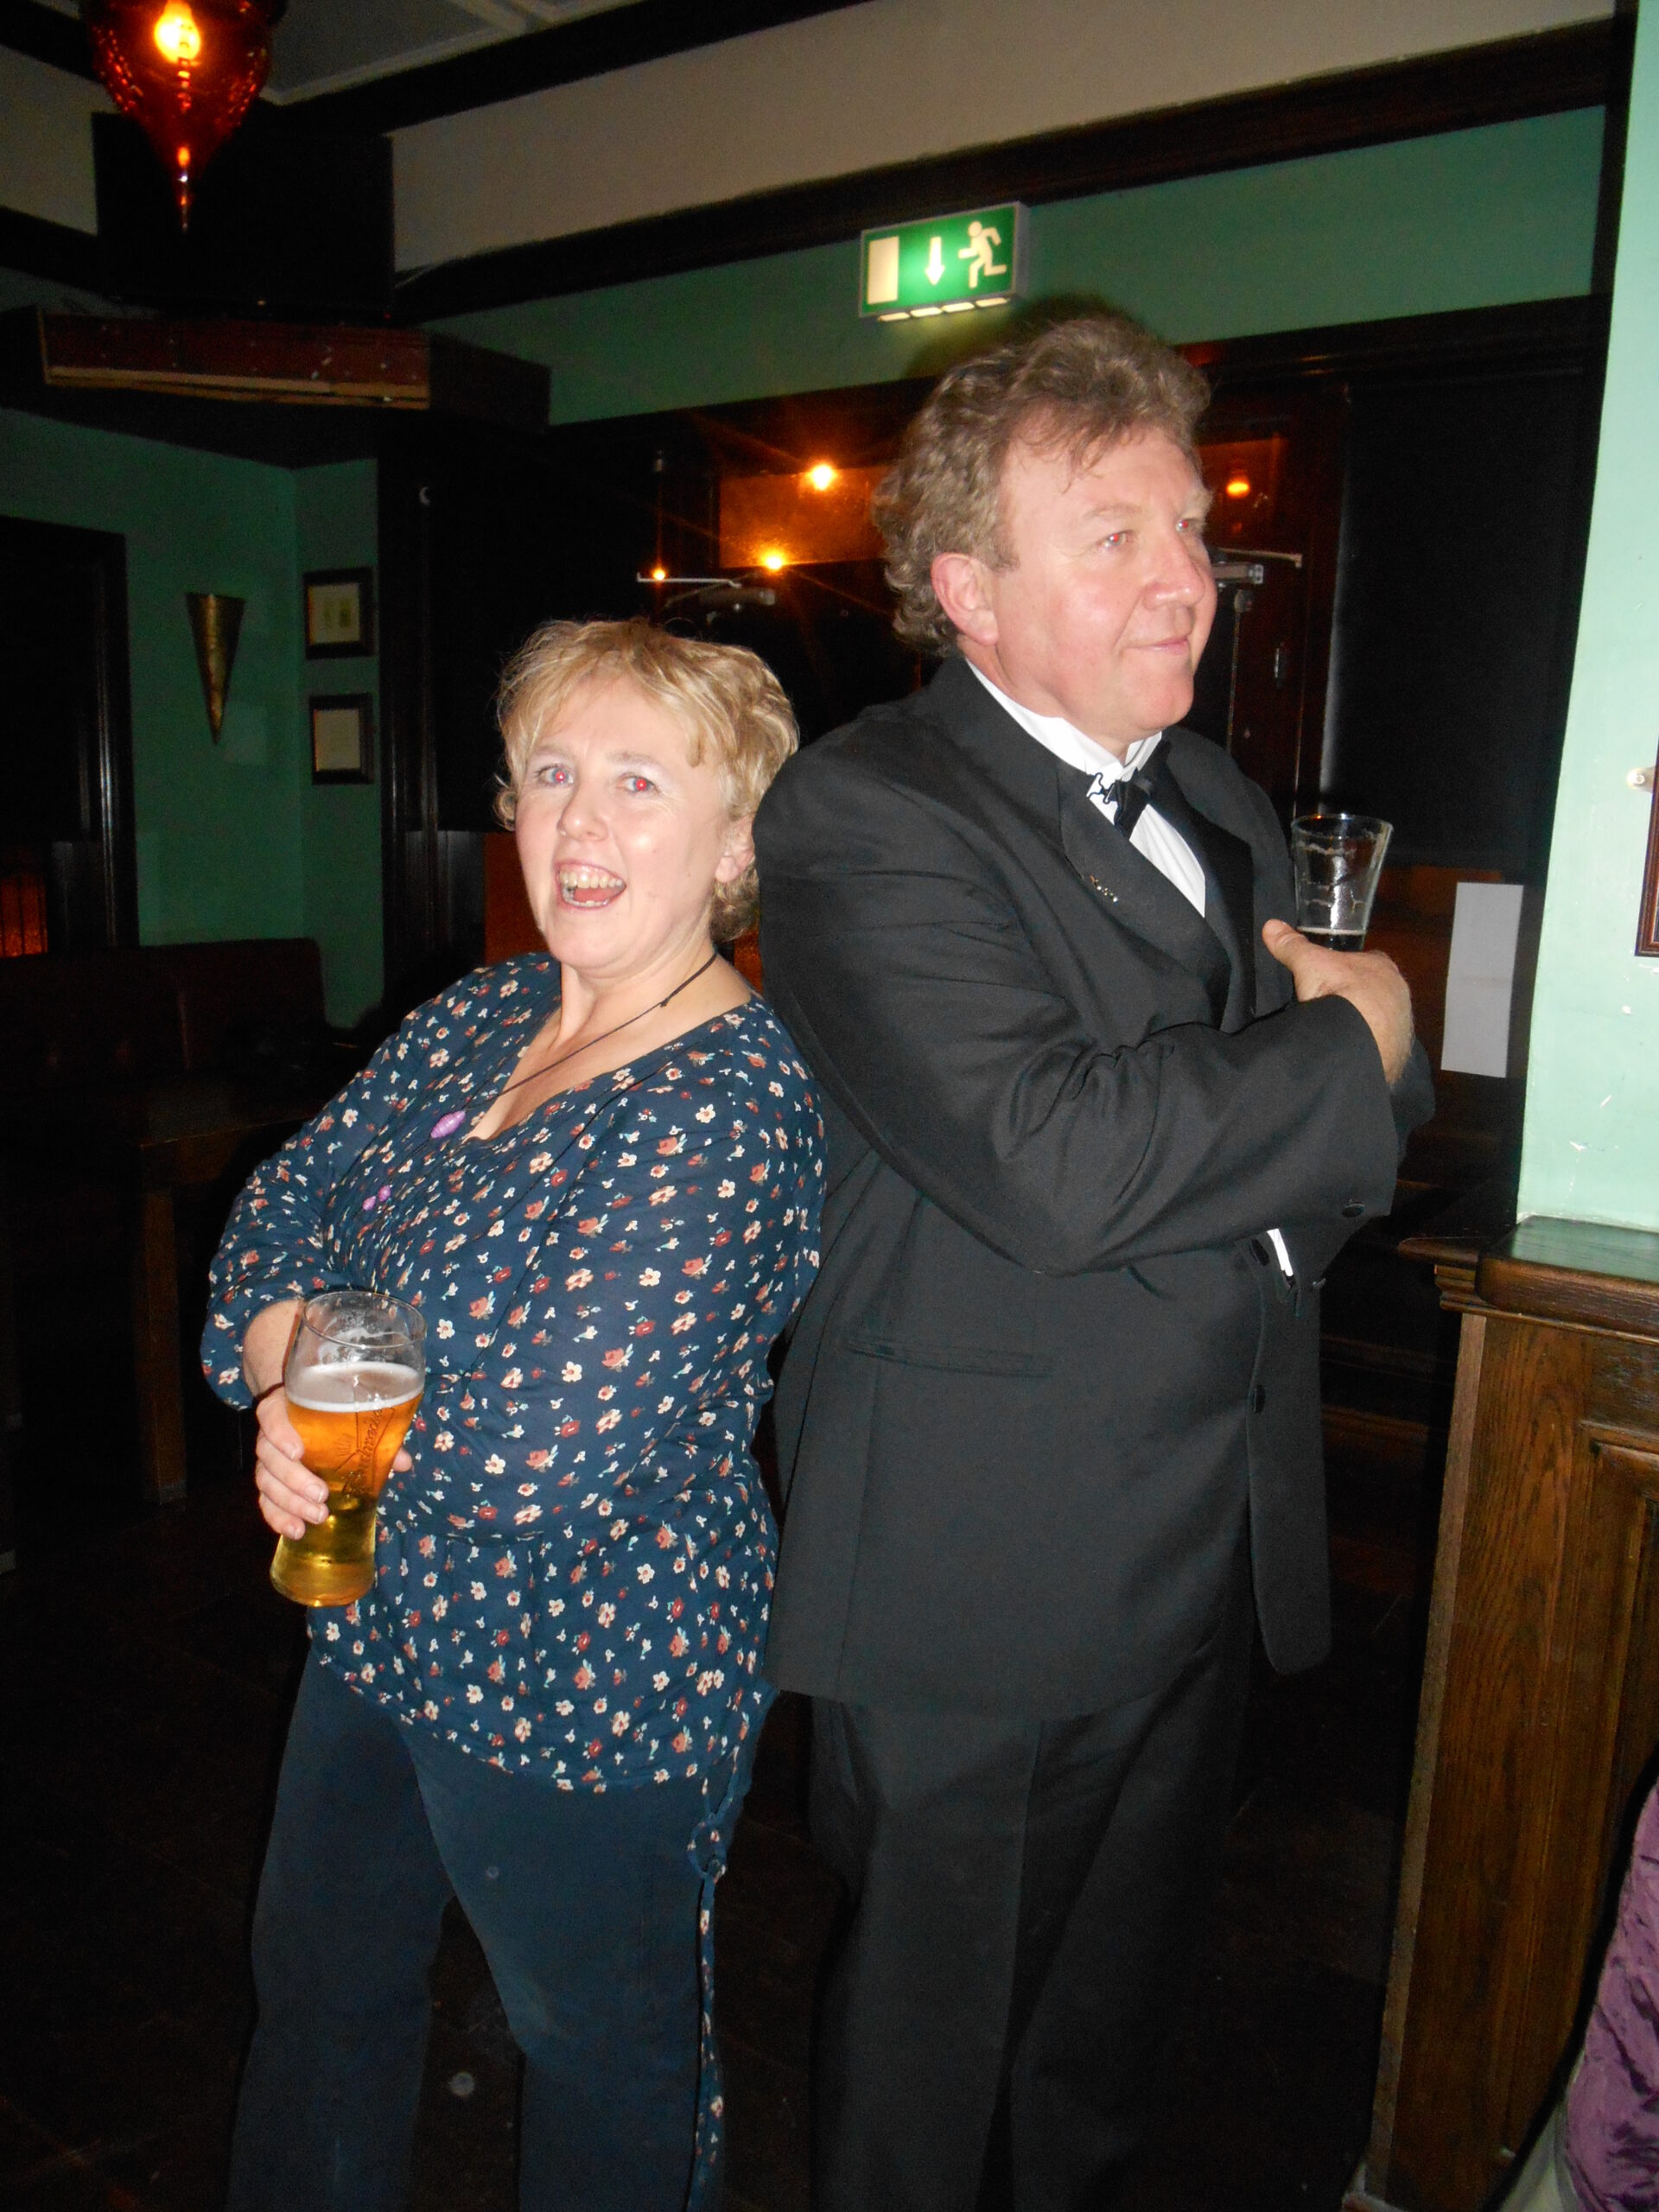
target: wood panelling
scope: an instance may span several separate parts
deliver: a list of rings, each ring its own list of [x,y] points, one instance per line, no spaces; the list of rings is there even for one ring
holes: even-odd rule
[[[1526,1312],[1541,1318],[1593,1327],[1651,1333],[1659,1304],[1659,1233],[1535,1217],[1519,1224],[1481,1259],[1477,1285],[1479,1295],[1490,1306]]]
[[[1659,1745],[1659,1279],[1650,1237],[1559,1222],[1523,1224],[1493,1256],[1503,1309],[1481,1299],[1466,1315],[1440,1537],[1423,1696],[1366,2190],[1404,2212],[1478,2212],[1529,2134],[1567,2050],[1630,1796]],[[1611,1311],[1621,1335],[1599,1323]]]

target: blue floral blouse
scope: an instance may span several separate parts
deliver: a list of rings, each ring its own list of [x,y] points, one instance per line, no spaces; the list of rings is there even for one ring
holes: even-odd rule
[[[428,1318],[426,1394],[407,1440],[415,1464],[383,1492],[374,1588],[358,1605],[313,1616],[318,1655],[353,1688],[493,1764],[572,1789],[721,1775],[765,1709],[759,1669],[775,1559],[775,1529],[749,1447],[770,1387],[766,1356],[814,1274],[823,1171],[821,1124],[808,1077],[787,1035],[761,1000],[717,1017],[637,1062],[556,1096],[491,1140],[466,1138],[556,1001],[557,963],[532,955],[478,971],[410,1017],[355,1081],[251,1177],[233,1210],[213,1268],[203,1370],[221,1398],[247,1406],[239,1350],[247,1325],[267,1303],[347,1286],[376,1287],[412,1301]]]

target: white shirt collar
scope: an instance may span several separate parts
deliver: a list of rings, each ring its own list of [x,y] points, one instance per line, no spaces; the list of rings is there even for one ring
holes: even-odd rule
[[[1132,744],[1122,760],[1061,717],[1043,715],[1013,699],[969,660],[966,664],[1005,711],[1039,743],[1066,764],[1112,783],[1133,773],[1156,747],[1163,734],[1161,730]]]

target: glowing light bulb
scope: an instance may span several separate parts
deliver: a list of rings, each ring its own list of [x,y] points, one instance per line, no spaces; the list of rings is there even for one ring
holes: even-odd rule
[[[174,67],[188,66],[200,60],[203,44],[202,36],[190,8],[181,0],[169,0],[156,22],[152,35],[156,47],[168,62]]]
[[[1226,496],[1236,499],[1248,497],[1252,488],[1250,480],[1246,475],[1239,474],[1229,479],[1224,486]]]
[[[822,462],[813,466],[805,473],[807,481],[813,488],[821,492],[829,489],[836,480],[837,472],[830,464]]]
[[[659,582],[666,581],[667,574],[666,569],[659,565],[653,568],[651,573],[653,581]]]
[[[767,570],[774,573],[782,570],[787,564],[787,556],[782,550],[772,549],[763,552],[760,556],[761,565]]]

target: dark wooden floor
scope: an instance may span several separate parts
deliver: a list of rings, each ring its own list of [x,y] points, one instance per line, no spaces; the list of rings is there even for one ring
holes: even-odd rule
[[[39,1436],[31,1441],[21,1572],[0,1582],[0,1706],[5,1719],[0,1915],[0,2200],[31,2212],[211,2212],[219,2202],[235,2075],[251,2011],[245,1936],[274,1772],[301,1651],[301,1618],[267,1587],[268,1541],[239,1479],[203,1483],[184,1506],[149,1513],[125,1503],[120,1469],[92,1482],[67,1454],[57,1482]],[[1335,2212],[1363,2143],[1376,2054],[1395,1855],[1417,1681],[1421,1482],[1415,1451],[1348,1440],[1333,1459],[1338,1630],[1334,1657],[1313,1675],[1256,1680],[1220,1900],[1199,1950],[1150,2145],[1124,2212]],[[815,1982],[837,1896],[804,1834],[805,1713],[789,1700],[774,1711],[719,1905],[720,2018],[730,2094],[729,2212],[798,2212],[806,2205],[808,2044]],[[515,2055],[477,1945],[453,1912],[435,1974],[436,2012],[417,2156],[416,2212],[511,2212]]]

